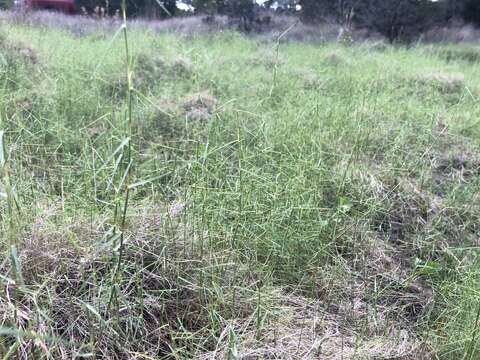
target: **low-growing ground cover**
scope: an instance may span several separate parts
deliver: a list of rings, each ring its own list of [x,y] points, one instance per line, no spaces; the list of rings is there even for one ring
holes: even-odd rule
[[[2,144],[0,192],[0,269],[0,353],[4,358],[219,359],[374,359],[478,358],[479,270],[478,264],[480,143],[479,117],[480,75],[475,47],[434,45],[407,48],[365,43],[345,44],[271,43],[230,32],[183,36],[136,28],[128,32],[129,60],[127,65],[123,33],[106,30],[79,35],[62,29],[6,24],[0,28],[0,127]]]

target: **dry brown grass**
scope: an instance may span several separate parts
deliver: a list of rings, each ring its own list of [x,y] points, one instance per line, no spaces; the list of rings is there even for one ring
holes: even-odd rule
[[[27,230],[23,236],[22,246],[20,250],[20,257],[22,261],[24,276],[33,283],[43,276],[56,276],[56,273],[62,270],[65,265],[74,267],[81,263],[88,263],[104,255],[102,250],[95,246],[95,240],[101,236],[103,231],[102,224],[99,220],[94,224],[86,219],[78,218],[64,218],[64,223],[62,228],[55,224],[54,220],[62,214],[61,204],[57,204],[43,209],[32,223],[31,228]],[[71,264],[73,260],[75,265]]]
[[[257,329],[255,316],[251,316],[243,320],[234,321],[224,328],[215,350],[195,357],[199,360],[216,359],[225,359],[233,355],[237,358],[246,359],[283,359],[287,360],[312,359],[385,359],[422,359],[426,354],[413,333],[407,329],[398,328],[396,323],[387,327],[384,334],[373,335],[368,338],[364,338],[338,314],[333,314],[323,311],[321,303],[302,297],[272,289],[275,305],[273,312],[269,314],[260,332]]]
[[[379,51],[379,52],[387,50],[389,47],[389,45],[383,40],[379,40],[375,41],[366,41],[362,44],[370,51]]]
[[[129,342],[123,350],[114,333],[107,328],[99,343],[103,349],[98,354],[107,355],[111,352],[130,356],[139,349],[148,354],[168,354],[173,334],[194,334],[208,339],[210,330],[209,315],[212,308],[221,319],[221,331],[216,342],[203,344],[210,350],[196,353],[195,359],[224,359],[233,354],[242,359],[270,358],[275,359],[422,359],[427,358],[426,348],[414,333],[411,321],[405,314],[426,295],[424,288],[415,281],[407,282],[408,272],[398,246],[374,237],[357,249],[363,258],[360,268],[343,262],[325,272],[325,277],[317,284],[319,296],[314,299],[277,287],[258,287],[257,277],[247,268],[237,266],[228,252],[210,253],[208,259],[199,257],[202,243],[206,244],[208,235],[192,231],[193,224],[181,222],[182,215],[189,211],[184,199],[178,198],[170,203],[132,209],[128,213],[127,245],[125,249],[125,268],[128,272],[142,266],[142,314],[135,310],[138,305],[138,280],[125,278],[120,287],[125,308],[120,315],[124,320],[143,315],[143,325],[137,345]],[[91,334],[93,324],[102,328],[102,322],[84,304],[96,304],[102,294],[89,293],[87,286],[109,274],[112,243],[104,236],[108,219],[64,219],[64,226],[58,227],[62,212],[60,205],[40,210],[33,225],[25,232],[20,254],[27,283],[45,283],[54,295],[50,304],[58,335],[72,343],[57,344],[49,350],[66,357],[78,350],[74,344],[83,344]],[[19,329],[29,329],[41,334],[48,326],[46,320],[36,321],[34,302],[44,302],[49,296],[33,299],[26,295],[17,325]],[[383,290],[375,305],[365,291],[375,284]],[[7,298],[0,302],[0,312],[9,318],[14,300]],[[36,345],[27,342],[22,348],[25,360]],[[207,279],[215,282],[211,296],[204,293]],[[97,309],[104,319],[109,319],[104,303]],[[188,337],[175,339],[177,346],[189,343]],[[191,98],[208,98],[211,106],[214,102],[211,98],[197,94]],[[159,291],[164,294],[159,301]],[[191,99],[192,106],[198,102]]]
[[[322,81],[318,75],[313,71],[311,70],[306,69],[302,71],[298,71],[297,77],[298,76],[299,76],[301,80],[305,89],[312,89],[316,88],[321,87],[322,83]]]
[[[454,95],[463,92],[466,86],[466,82],[465,78],[463,74],[450,74],[438,72],[433,72],[420,75],[414,80],[419,84],[432,87],[436,89],[442,93],[447,95],[452,94]]]
[[[206,91],[201,92],[190,95],[183,99],[183,107],[185,114],[188,119],[193,121],[198,122],[208,121],[211,117],[215,110],[218,101],[210,92]]]
[[[173,80],[177,78],[184,78],[190,76],[194,71],[193,64],[191,60],[185,56],[179,56],[172,59],[165,59],[161,56],[153,54],[147,54],[143,53],[137,56],[135,67],[135,75],[137,83],[141,84],[152,83],[154,84],[166,79]]]
[[[477,43],[480,36],[480,31],[471,25],[460,24],[458,23],[456,24],[452,24],[449,26],[435,27],[427,31],[422,37],[424,42],[433,43]]]
[[[247,62],[247,66],[263,66],[270,70],[276,66],[280,66],[288,64],[288,58],[284,54],[280,53],[277,55],[273,49],[265,49],[258,52],[250,58]]]
[[[205,278],[213,279],[218,266],[228,262],[228,254],[210,254],[209,259],[200,258],[199,239],[193,233],[189,224],[179,223],[186,206],[183,200],[174,200],[170,204],[131,209],[128,216],[122,281],[118,284],[122,308],[116,313],[107,306],[109,291],[106,287],[111,275],[115,245],[108,231],[107,220],[96,218],[94,222],[82,219],[64,219],[61,206],[39,209],[37,217],[30,228],[25,230],[19,254],[23,266],[22,271],[27,287],[41,284],[38,292],[20,290],[13,281],[3,281],[1,292],[8,295],[0,298],[0,322],[23,331],[33,331],[37,340],[24,340],[16,353],[18,359],[29,359],[40,348],[55,358],[64,359],[75,357],[78,353],[93,351],[100,357],[111,358],[131,358],[137,351],[154,356],[164,356],[171,351],[170,346],[176,334],[195,333],[208,339],[209,329],[209,306],[214,307],[223,313],[231,311],[228,304],[218,306],[215,298],[205,297]],[[252,313],[252,305],[249,299],[239,296],[235,316],[241,318],[243,312]],[[130,333],[135,342],[123,343],[119,341],[118,332]],[[225,291],[225,299],[230,299],[229,288],[230,283],[218,283],[217,291]],[[35,314],[39,308],[48,308],[48,317],[39,317]],[[7,263],[1,263],[0,267],[8,280],[10,271]],[[188,344],[190,340],[176,337],[176,345]],[[142,267],[141,278],[127,276]],[[96,286],[104,289],[98,292],[90,292]],[[56,326],[50,327],[52,320]],[[97,338],[92,344],[92,336]]]
[[[0,33],[0,48],[5,56],[7,61],[18,61],[29,64],[33,65],[37,64],[39,60],[38,55],[35,49],[31,46],[26,43],[17,40],[13,40],[9,37],[5,35]]]
[[[336,52],[332,52],[325,57],[324,62],[326,64],[332,66],[338,66],[346,63],[346,61],[345,59],[340,53]]]

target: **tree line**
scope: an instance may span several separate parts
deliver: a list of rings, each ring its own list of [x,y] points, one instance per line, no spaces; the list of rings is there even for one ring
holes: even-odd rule
[[[329,0],[266,0],[262,2],[253,0],[126,0],[129,16],[144,16],[160,18],[189,15],[184,11],[179,10],[178,4],[190,6],[194,14],[204,14],[211,17],[218,14],[226,15],[240,23],[242,29],[247,31],[252,28],[251,24],[266,10],[299,15],[302,21],[313,24],[327,21],[337,23],[345,27],[354,26],[375,31],[383,35],[391,42],[412,40],[422,32],[434,26],[447,24],[455,20],[480,26],[480,0]],[[76,0],[77,6],[90,10],[96,7],[104,8],[107,13],[113,13],[120,8],[122,0]]]
[[[192,4],[198,12],[221,13],[234,17],[242,17],[252,22],[255,17],[255,10],[259,8],[275,8],[276,11],[298,13],[303,21],[309,23],[316,23],[328,21],[337,23],[343,26],[355,26],[376,31],[382,34],[391,42],[411,40],[427,29],[439,25],[445,25],[455,20],[480,26],[480,0],[440,0],[436,1],[428,0],[269,0],[258,6],[251,0],[192,0],[186,2]]]

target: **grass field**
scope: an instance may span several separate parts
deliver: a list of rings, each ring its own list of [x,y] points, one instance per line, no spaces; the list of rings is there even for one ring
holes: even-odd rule
[[[480,47],[463,45],[420,45],[409,48],[370,44],[322,44],[265,42],[228,32],[191,37],[129,29],[127,58],[123,31],[77,35],[60,30],[5,24],[0,29],[0,137],[3,149],[0,159],[0,356],[8,359],[479,359],[480,269],[479,257],[480,213]]]

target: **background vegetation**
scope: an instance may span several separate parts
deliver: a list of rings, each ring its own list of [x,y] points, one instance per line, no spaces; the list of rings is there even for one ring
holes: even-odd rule
[[[301,20],[307,23],[318,23],[325,22],[336,23],[348,28],[355,26],[375,31],[383,35],[390,41],[411,41],[417,39],[421,33],[435,26],[442,26],[453,21],[462,21],[480,26],[480,3],[475,0],[442,0],[436,1],[424,0],[277,0],[257,1],[253,0],[183,0],[182,4],[191,6],[195,14],[227,15],[234,19],[241,19],[241,30],[251,31],[256,20],[262,19],[267,9],[277,13],[300,15]],[[169,0],[158,2],[154,0],[133,0],[127,5],[131,15],[141,15],[149,17],[162,17],[189,14],[182,11],[178,11],[175,0]],[[120,8],[120,0],[107,1],[103,0],[76,0],[79,8],[84,7],[91,10],[97,6],[105,8],[110,15]],[[159,3],[164,6],[164,11],[159,7]]]

